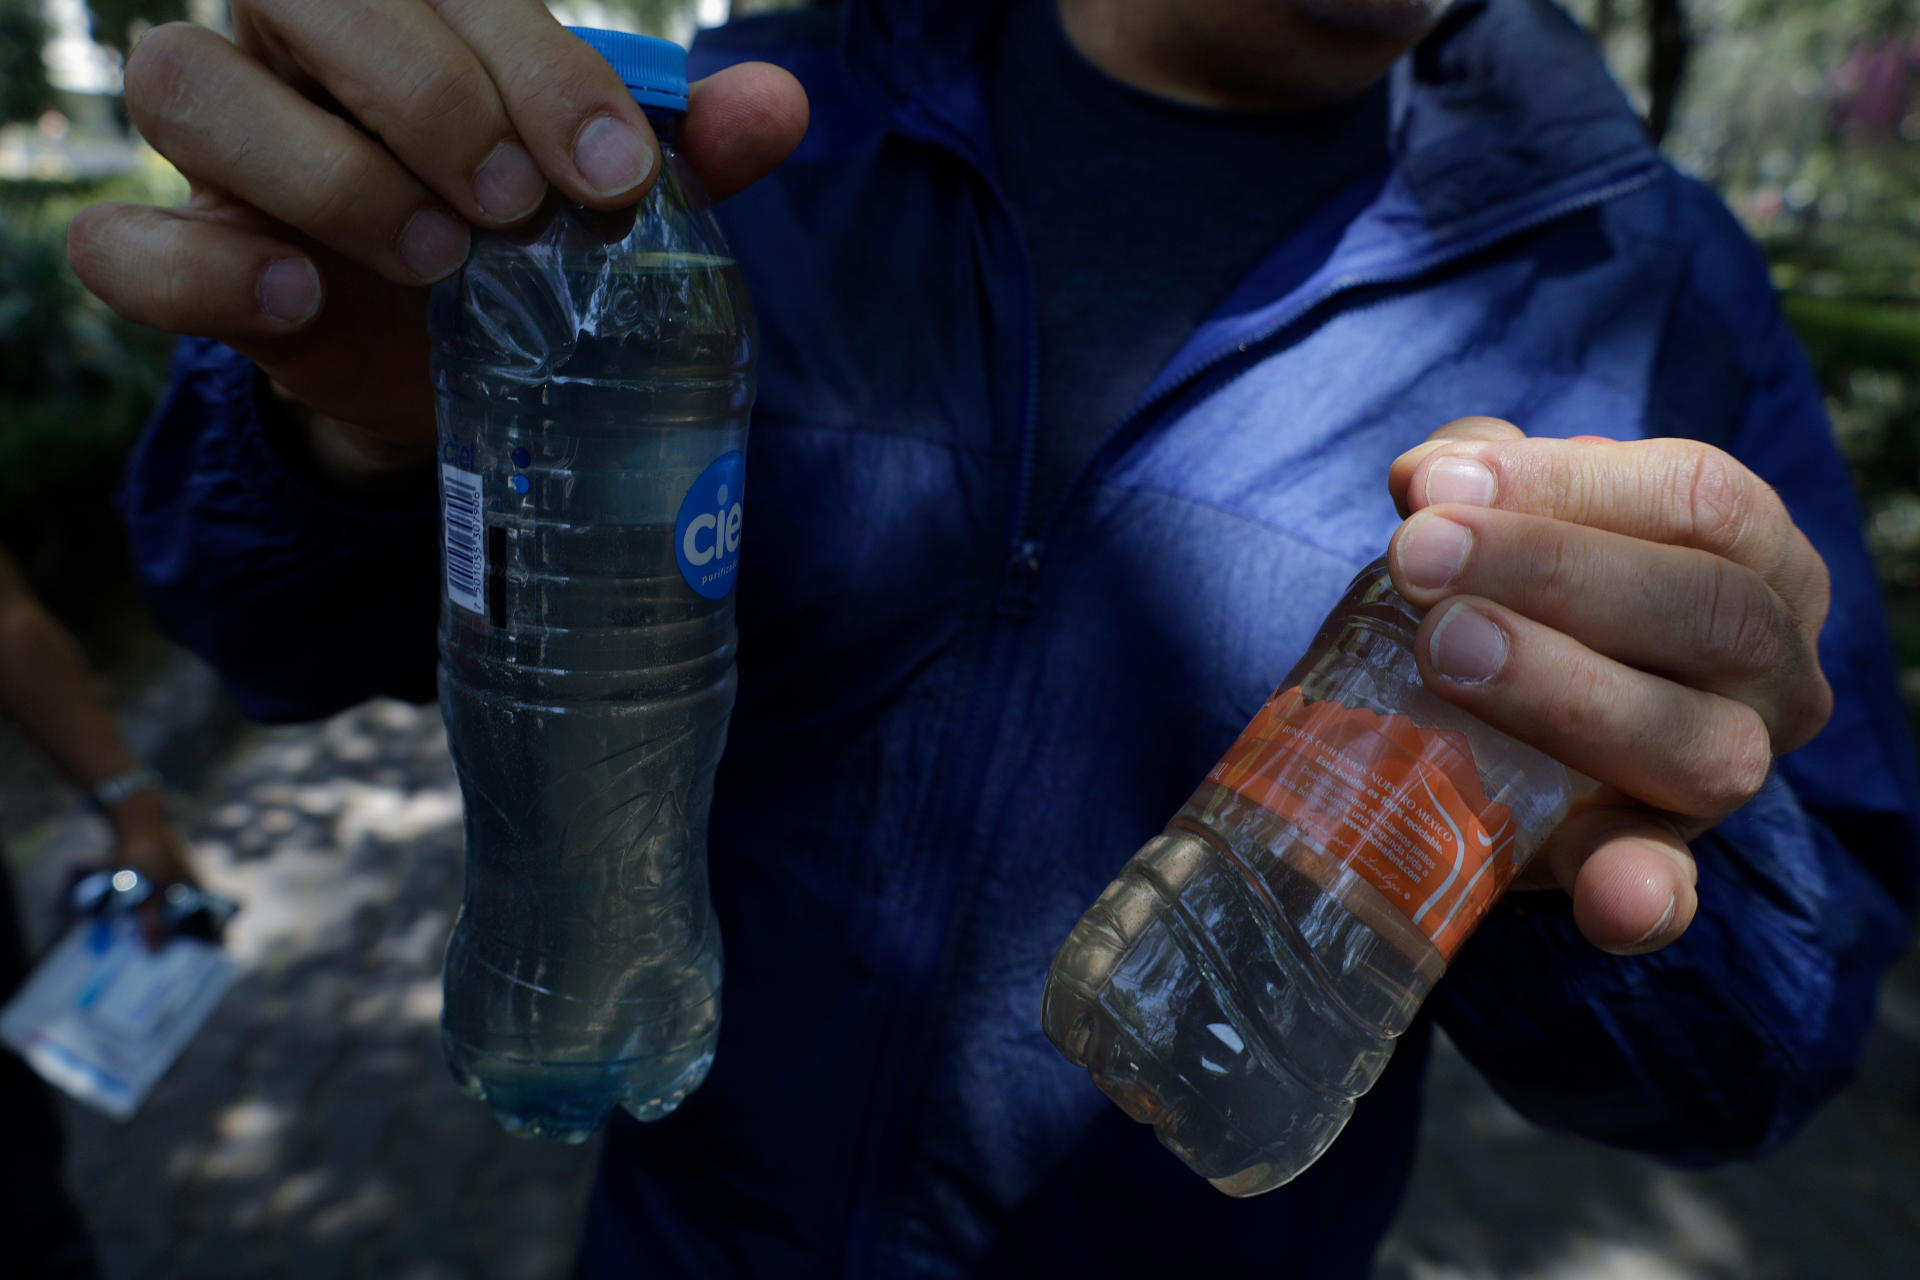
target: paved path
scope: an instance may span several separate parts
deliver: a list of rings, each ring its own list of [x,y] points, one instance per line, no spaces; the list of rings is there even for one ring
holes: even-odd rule
[[[1911,1092],[1891,1097],[1884,1086],[1904,1077],[1920,1056],[1846,1091],[1817,1114],[1786,1148],[1765,1160],[1698,1173],[1675,1171],[1630,1154],[1540,1131],[1501,1102],[1466,1061],[1442,1037],[1429,1081],[1427,1114],[1415,1180],[1398,1222],[1382,1250],[1374,1280],[1912,1280],[1920,1275],[1920,1121]],[[1916,1045],[1881,1032],[1876,1054],[1915,1055]]]
[[[115,1280],[311,1277],[392,1280],[537,1280],[566,1274],[593,1152],[509,1138],[449,1083],[437,1046],[438,966],[459,889],[458,798],[436,711],[380,701],[316,726],[245,730],[208,769],[229,718],[203,668],[178,658],[128,711],[131,735],[195,791],[179,805],[210,882],[246,903],[230,940],[244,976],[135,1121],[120,1126],[70,1106],[71,1174]],[[1376,1280],[1886,1280],[1920,1276],[1920,955],[1888,984],[1864,1082],[1822,1111],[1788,1150],[1768,1161],[1701,1174],[1676,1173],[1629,1155],[1540,1132],[1504,1107],[1449,1045],[1439,1046],[1416,1184],[1376,1271]],[[44,902],[69,865],[101,856],[106,834],[98,819],[44,800],[10,810],[33,827],[12,851],[26,897]],[[46,780],[14,769],[0,730],[0,793]]]
[[[109,1280],[263,1280],[268,1277],[388,1280],[544,1280],[567,1273],[594,1151],[510,1138],[496,1128],[484,1107],[456,1093],[439,1054],[440,960],[460,891],[459,801],[437,711],[380,701],[319,725],[247,731],[207,783],[204,801],[181,806],[208,882],[246,904],[228,939],[243,975],[201,1034],[134,1120],[122,1126],[69,1105],[70,1177],[105,1257]],[[96,818],[69,812],[24,850],[23,889],[42,902],[66,865],[100,857],[107,835]]]

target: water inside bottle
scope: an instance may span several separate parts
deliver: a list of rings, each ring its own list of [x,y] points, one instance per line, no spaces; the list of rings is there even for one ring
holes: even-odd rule
[[[1053,1042],[1136,1120],[1153,1125],[1161,1142],[1224,1192],[1239,1196],[1260,1194],[1296,1177],[1329,1146],[1351,1115],[1354,1099],[1371,1086],[1441,967],[1425,940],[1376,931],[1313,874],[1323,869],[1287,855],[1298,844],[1262,821],[1258,837],[1229,842],[1201,823],[1207,806],[1198,796],[1168,832],[1143,848],[1073,931],[1055,959],[1043,1002],[1043,1025]]]
[[[436,293],[434,366],[443,460],[480,491],[485,527],[470,604],[443,609],[441,695],[464,797],[468,860],[465,897],[447,957],[443,1038],[453,1075],[516,1133],[583,1141],[616,1105],[645,1120],[669,1113],[706,1075],[718,1029],[722,948],[706,890],[706,816],[735,689],[733,595],[710,600],[689,586],[675,554],[675,517],[690,487],[717,458],[744,449],[751,394],[751,315],[736,265],[706,247],[721,242],[708,214],[673,205],[683,168],[670,154],[669,173],[636,218],[558,207],[513,236],[478,236],[466,269]]]
[[[1223,1192],[1256,1195],[1296,1177],[1326,1150],[1382,1070],[1452,952],[1477,923],[1488,904],[1567,811],[1575,783],[1564,767],[1445,703],[1424,688],[1411,647],[1421,614],[1394,593],[1382,561],[1359,574],[1307,653],[1162,834],[1142,848],[1072,930],[1053,962],[1043,998],[1043,1025],[1051,1040],[1134,1118],[1153,1125],[1161,1141]],[[1417,903],[1408,878],[1427,876]]]

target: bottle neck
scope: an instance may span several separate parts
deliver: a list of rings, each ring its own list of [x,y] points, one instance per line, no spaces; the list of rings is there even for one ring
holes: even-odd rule
[[[662,146],[677,146],[677,139],[685,120],[686,111],[642,104],[644,113],[658,140]]]

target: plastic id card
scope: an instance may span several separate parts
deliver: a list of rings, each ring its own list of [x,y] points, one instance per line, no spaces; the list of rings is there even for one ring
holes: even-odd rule
[[[147,949],[139,912],[80,921],[50,951],[0,1014],[0,1038],[49,1082],[81,1102],[119,1121],[130,1118],[204,1023],[236,977],[236,965],[218,946],[192,938],[174,936],[158,954]]]

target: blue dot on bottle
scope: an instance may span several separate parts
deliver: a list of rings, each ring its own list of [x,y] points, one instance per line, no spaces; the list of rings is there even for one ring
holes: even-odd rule
[[[515,466],[524,468],[530,465],[531,457],[529,451],[523,448],[515,448],[510,456]]]
[[[509,482],[510,487],[518,494],[526,494],[531,486],[527,477],[523,475],[514,475]]]

